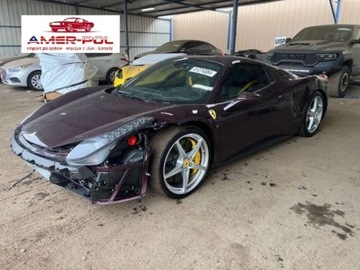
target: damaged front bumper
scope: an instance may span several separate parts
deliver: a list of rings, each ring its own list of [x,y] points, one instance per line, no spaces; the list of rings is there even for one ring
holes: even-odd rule
[[[125,149],[121,153],[120,157],[117,158],[118,162],[114,163],[105,162],[100,165],[92,166],[71,166],[66,163],[66,153],[54,153],[28,142],[21,134],[21,126],[15,132],[11,140],[11,145],[12,151],[23,159],[47,179],[52,183],[68,189],[84,197],[92,202],[100,204],[110,204],[137,199],[139,199],[145,194],[148,180],[148,165],[149,149],[147,135],[141,134],[142,137],[141,144],[131,149]]]

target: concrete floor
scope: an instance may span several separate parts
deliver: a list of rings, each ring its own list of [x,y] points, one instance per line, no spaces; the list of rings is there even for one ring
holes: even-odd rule
[[[197,269],[306,269],[343,270],[360,269],[360,144],[359,140],[360,122],[360,96],[360,86],[353,85],[346,99],[330,99],[328,112],[318,134],[312,138],[295,137],[259,153],[214,170],[200,189],[188,198],[181,200],[173,200],[162,197],[150,191],[142,202],[135,201],[111,206],[88,205],[82,198],[47,182],[35,173],[11,189],[15,182],[30,173],[31,169],[9,149],[9,139],[17,124],[26,116],[42,104],[34,100],[40,93],[0,85],[0,157],[2,165],[0,169],[0,269]]]

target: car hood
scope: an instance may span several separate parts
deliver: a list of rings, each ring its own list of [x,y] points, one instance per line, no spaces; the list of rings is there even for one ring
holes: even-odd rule
[[[90,138],[107,133],[142,117],[156,117],[163,114],[166,117],[173,114],[166,111],[179,105],[171,105],[162,103],[146,102],[136,99],[127,98],[123,96],[117,96],[106,91],[101,91],[80,98],[53,109],[47,109],[48,112],[41,115],[25,123],[21,130],[22,134],[28,140],[36,144],[52,148],[78,142]],[[43,106],[51,106],[53,101]],[[58,98],[57,102],[61,101],[64,96]]]
[[[16,56],[4,57],[0,58],[0,66],[6,63],[19,59],[26,57],[27,56],[23,56],[20,55]]]
[[[277,47],[270,51],[275,53],[280,52],[291,52],[300,51],[304,52],[309,51],[326,51],[343,50],[345,46],[346,43],[342,42],[332,42],[321,40],[311,40],[307,41],[293,41],[283,45]]]
[[[146,69],[151,65],[140,65],[138,66],[126,66],[122,68],[123,76],[124,79],[132,78],[134,76]]]
[[[35,64],[40,65],[40,62],[38,58],[34,57],[26,57],[24,58],[23,58],[9,62],[2,66],[3,69],[15,68],[16,67],[29,64]]]

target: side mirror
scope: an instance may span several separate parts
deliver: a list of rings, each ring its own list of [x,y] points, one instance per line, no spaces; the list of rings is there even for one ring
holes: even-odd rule
[[[250,92],[245,92],[243,93],[235,99],[231,101],[228,105],[224,107],[224,111],[228,111],[229,112],[242,108],[257,104],[262,101],[262,96],[259,94],[254,93]]]

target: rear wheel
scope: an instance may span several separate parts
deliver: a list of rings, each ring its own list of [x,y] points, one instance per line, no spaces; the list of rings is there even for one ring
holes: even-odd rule
[[[345,65],[340,71],[334,74],[329,77],[329,81],[328,90],[329,96],[334,97],[344,97],[346,93],[346,91],[350,81],[350,71],[349,67]]]
[[[165,193],[168,197],[175,198],[182,198],[187,196],[197,189],[204,180],[210,164],[210,150],[207,137],[202,130],[195,127],[172,127],[158,134],[151,142],[152,155],[151,174],[151,180],[150,184],[153,189],[158,192]]]
[[[41,77],[41,71],[35,71],[31,73],[30,74],[27,79],[27,84],[30,89],[34,90],[39,91],[43,90],[43,87],[40,81]]]
[[[113,84],[115,78],[116,70],[117,72],[118,68],[112,68],[107,72],[106,77],[106,82],[109,84]]]
[[[315,135],[318,130],[324,115],[324,104],[325,106],[324,98],[322,94],[318,92],[315,92],[312,96],[308,105],[307,104],[306,114],[305,116],[299,133],[301,136],[308,137]]]

